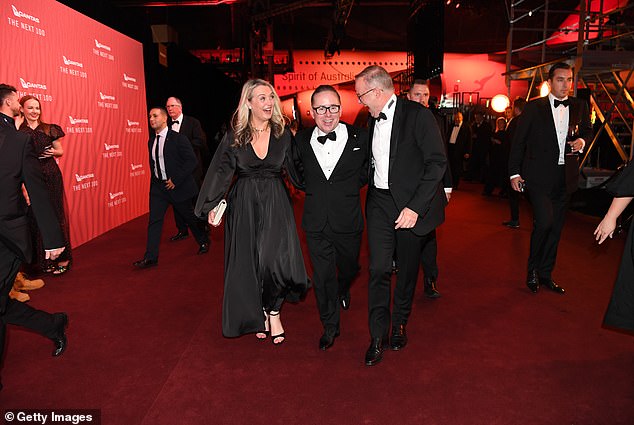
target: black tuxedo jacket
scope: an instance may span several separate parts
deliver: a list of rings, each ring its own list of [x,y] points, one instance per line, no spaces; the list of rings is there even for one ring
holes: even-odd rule
[[[295,140],[296,150],[301,161],[300,173],[303,177],[303,188],[306,193],[302,223],[304,230],[311,232],[317,232],[323,230],[327,222],[335,233],[354,233],[363,231],[363,218],[360,203],[360,188],[367,183],[368,139],[367,130],[345,124],[348,132],[348,139],[341,156],[329,179],[326,178],[311,147],[310,140],[315,127],[305,129],[297,133]]]
[[[527,103],[514,131],[512,136],[511,151],[509,159],[509,176],[519,174],[526,181],[526,185],[540,190],[549,191],[556,177],[559,155],[559,147],[557,139],[555,124],[548,96]],[[569,113],[569,126],[577,126],[579,137],[585,140],[587,148],[592,138],[592,130],[588,108],[584,101],[574,98],[570,98]],[[566,155],[566,186],[568,193],[576,190],[578,179],[578,155]]]
[[[454,150],[454,155],[458,158],[463,159],[465,154],[470,153],[472,148],[471,144],[472,142],[471,130],[468,124],[464,123],[461,126],[456,139]],[[447,145],[449,145],[449,141],[453,130],[453,124],[447,132],[446,141],[447,139]]]
[[[164,146],[163,153],[167,177],[172,180],[175,187],[170,193],[174,201],[183,201],[193,198],[198,193],[198,189],[192,174],[197,165],[197,160],[191,144],[185,136],[172,130],[168,130]],[[152,135],[148,142],[149,159],[151,172],[152,176],[156,175],[152,149],[156,135]]]
[[[183,115],[182,123],[180,125],[179,134],[185,135],[192,145],[197,161],[197,165],[193,173],[195,178],[199,181],[201,181],[206,170],[203,170],[203,164],[208,163],[210,154],[207,144],[206,136],[198,119],[187,115]],[[172,123],[172,119],[168,117],[168,128],[171,129]]]
[[[409,208],[420,216],[412,230],[416,235],[423,235],[428,233],[444,221],[444,207],[447,202],[441,182],[447,166],[447,161],[440,131],[432,112],[418,103],[399,98],[396,102],[391,134],[388,179],[389,189],[398,209]],[[371,117],[369,129],[370,141],[369,155],[371,156],[372,139],[376,120]],[[370,168],[370,184],[373,184],[374,169]]]

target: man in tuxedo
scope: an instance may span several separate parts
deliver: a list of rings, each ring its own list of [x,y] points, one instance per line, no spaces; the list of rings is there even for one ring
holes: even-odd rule
[[[150,191],[149,219],[147,243],[144,258],[133,263],[134,266],[143,269],[158,265],[159,247],[165,213],[170,204],[183,217],[190,228],[199,246],[198,254],[206,254],[209,249],[209,237],[197,224],[197,219],[193,214],[192,199],[199,192],[192,174],[196,164],[196,157],[189,141],[185,136],[171,130],[167,126],[167,113],[165,109],[156,107],[150,110],[149,117],[150,126],[154,131],[148,142],[150,168],[152,172]]]
[[[370,117],[369,128],[371,164],[366,209],[368,226],[369,262],[369,322],[371,342],[365,356],[365,364],[370,366],[382,361],[384,347],[387,343],[391,325],[390,348],[396,351],[404,348],[407,343],[406,326],[410,313],[417,278],[422,247],[429,235],[444,219],[444,208],[446,201],[441,181],[446,168],[446,157],[441,135],[432,113],[417,103],[396,97],[391,77],[384,68],[374,65],[366,68],[355,77],[355,90],[360,103],[368,107]],[[394,300],[392,314],[390,305],[392,257],[396,246],[399,270],[394,291]]]
[[[468,169],[468,178],[475,181],[484,182],[484,177],[487,171],[487,159],[492,143],[491,137],[493,133],[492,127],[487,120],[484,119],[484,113],[480,110],[474,111],[474,121],[472,127],[472,143]]]
[[[328,350],[340,332],[340,307],[347,311],[350,304],[350,285],[360,269],[358,262],[363,226],[363,219],[360,201],[360,188],[367,183],[367,130],[360,129],[339,121],[341,114],[341,101],[338,92],[331,85],[321,85],[311,95],[311,114],[317,126],[299,131],[296,135],[296,149],[302,164],[304,187],[306,193],[302,223],[313,268],[313,280],[319,313],[324,330],[319,342],[320,350]]]
[[[517,97],[513,102],[512,117],[507,125],[507,137],[509,141],[508,148],[508,152],[506,152],[507,172],[508,170],[508,158],[510,155],[511,146],[518,122],[525,106],[527,102],[522,98]],[[510,220],[502,223],[504,225],[513,229],[517,229],[520,227],[519,214],[519,205],[520,193],[514,190],[510,186],[510,181],[509,181],[507,190],[508,190],[510,213]]]
[[[433,299],[441,297],[441,295],[437,289],[438,268],[437,261],[437,242],[436,233],[435,229],[430,232],[427,240],[422,249],[421,262],[424,275],[424,293],[426,297]],[[428,85],[422,80],[415,79],[407,94],[407,98],[412,101],[422,104],[425,108],[429,108],[430,90]],[[447,167],[442,180],[445,193],[448,203],[451,197],[452,187],[452,177],[450,167]],[[430,109],[434,115],[441,135],[444,133],[444,118]]]
[[[447,149],[449,166],[452,178],[452,185],[453,189],[457,189],[459,185],[460,179],[463,173],[463,168],[464,160],[469,158],[471,150],[471,132],[470,127],[463,122],[463,116],[461,112],[455,112],[453,120],[453,125],[448,133]]]
[[[9,293],[22,263],[32,256],[32,246],[27,215],[27,207],[21,188],[23,183],[28,190],[34,214],[41,232],[47,259],[56,259],[64,249],[64,239],[52,206],[47,188],[42,176],[39,163],[29,136],[16,130],[13,118],[19,114],[20,106],[16,89],[6,84],[0,84],[0,360],[4,349],[6,324],[18,325],[33,330],[51,339],[55,345],[53,356],[60,356],[64,351],[68,342],[64,331],[69,319],[65,313],[52,314],[35,309],[23,303],[9,298]]]
[[[168,97],[166,104],[166,109],[169,115],[167,125],[170,129],[183,135],[188,139],[191,144],[197,160],[197,164],[194,170],[193,174],[196,184],[200,187],[210,161],[210,156],[206,141],[206,136],[199,120],[193,117],[184,115],[182,108],[182,102],[177,97]],[[170,238],[171,241],[177,241],[187,238],[189,234],[186,220],[174,209],[174,216],[178,231],[175,235]],[[204,226],[204,223],[198,222],[198,226]]]
[[[548,96],[529,102],[525,107],[514,134],[509,162],[509,171],[512,189],[521,192],[524,186],[533,210],[533,227],[530,244],[530,254],[528,260],[528,272],[526,284],[533,293],[537,293],[541,285],[563,295],[564,289],[552,280],[552,272],[555,264],[558,245],[564,222],[569,195],[577,188],[578,176],[578,153],[582,151],[586,143],[592,136],[592,131],[587,104],[579,99],[569,97],[573,82],[573,71],[567,63],[561,62],[553,65],[549,70],[548,81],[552,91]]]

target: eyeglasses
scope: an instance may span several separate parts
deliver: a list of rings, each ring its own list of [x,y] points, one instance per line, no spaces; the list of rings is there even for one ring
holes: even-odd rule
[[[362,97],[374,90],[378,88],[376,87],[374,87],[361,94],[357,94],[357,96],[359,100],[360,101]]]
[[[327,111],[331,113],[331,114],[335,114],[339,112],[340,110],[340,105],[331,105],[329,106],[323,106],[313,107],[313,110],[319,115],[324,115]]]

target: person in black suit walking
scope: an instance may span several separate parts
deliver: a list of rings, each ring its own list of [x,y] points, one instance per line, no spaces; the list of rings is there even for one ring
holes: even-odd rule
[[[64,238],[51,202],[30,137],[26,134],[17,132],[13,118],[18,115],[20,106],[16,88],[5,84],[0,84],[0,358],[2,358],[7,324],[19,325],[37,332],[51,339],[55,345],[53,356],[60,356],[68,346],[65,331],[68,320],[66,313],[50,314],[9,298],[9,294],[22,263],[32,256],[32,245],[27,214],[27,207],[21,188],[23,183],[27,188],[35,217],[41,232],[47,259],[55,260],[64,250]]]
[[[365,356],[365,364],[370,366],[382,361],[384,344],[387,344],[391,324],[390,349],[397,351],[407,345],[406,325],[410,314],[417,277],[422,246],[431,231],[444,221],[444,208],[446,200],[441,181],[446,169],[445,149],[433,114],[418,103],[396,97],[391,77],[383,67],[373,65],[366,68],[355,77],[355,89],[359,102],[367,106],[370,114],[369,130],[371,163],[366,211],[368,225],[369,261],[369,322],[371,342]],[[399,265],[392,314],[390,304],[392,259],[395,246]]]
[[[302,225],[305,233],[313,269],[313,281],[320,317],[324,330],[319,342],[320,349],[326,350],[332,346],[340,331],[340,307],[347,311],[350,304],[350,284],[359,271],[358,261],[363,227],[363,219],[360,201],[360,188],[367,183],[367,130],[357,128],[339,121],[341,114],[341,102],[339,94],[331,85],[321,85],[311,95],[311,114],[317,126],[299,131],[296,136],[296,149],[302,164],[304,189],[306,193]]]
[[[193,172],[193,176],[198,187],[200,187],[206,171],[211,159],[207,145],[206,136],[199,120],[188,115],[183,114],[182,104],[181,100],[175,97],[169,97],[166,102],[166,109],[169,115],[167,125],[172,130],[187,137],[191,144],[197,160],[197,164]],[[172,241],[183,240],[189,236],[187,221],[174,208],[174,216],[177,228],[177,233],[169,239]],[[198,226],[204,226],[204,223],[197,221]],[[195,196],[191,202],[195,203]]]
[[[509,142],[505,153],[506,157],[506,161],[507,173],[508,171],[508,160],[510,156],[511,144],[521,115],[526,104],[525,99],[517,97],[513,102],[513,115],[507,125],[507,138]],[[520,193],[512,189],[510,185],[510,181],[509,179],[507,189],[509,198],[510,220],[502,223],[503,225],[517,230],[520,226],[519,215],[519,205]]]
[[[582,151],[587,140],[591,140],[592,132],[587,104],[579,99],[569,97],[573,81],[573,70],[566,62],[558,62],[549,69],[548,80],[552,92],[548,96],[529,102],[525,107],[514,134],[509,161],[509,171],[512,188],[516,191],[522,191],[524,186],[533,210],[533,227],[530,244],[530,254],[528,260],[528,272],[526,284],[533,293],[538,292],[540,286],[545,286],[561,295],[566,291],[552,280],[552,274],[555,264],[558,245],[565,218],[565,213],[570,195],[577,188],[578,176],[578,153]]]
[[[441,295],[437,288],[438,269],[437,260],[437,253],[438,251],[436,233],[435,229],[429,233],[428,241],[423,246],[421,257],[421,262],[424,275],[423,283],[424,295],[428,298],[435,299],[441,297]],[[437,110],[431,108],[429,104],[430,94],[430,87],[422,80],[414,80],[414,81],[407,94],[407,98],[412,101],[420,103],[426,108],[430,108],[435,118],[442,136],[445,132],[445,123],[444,118],[437,113]],[[452,190],[452,176],[450,167],[447,167],[442,180],[445,193],[448,203],[450,201]]]
[[[471,151],[471,132],[470,127],[463,122],[463,116],[461,112],[454,113],[454,124],[448,132],[447,139],[447,147],[449,167],[451,172],[453,189],[458,189],[459,183],[463,173],[463,166],[465,159],[468,159]]]
[[[199,192],[192,174],[196,164],[196,158],[190,143],[186,137],[169,129],[167,125],[167,113],[165,109],[156,107],[150,110],[149,116],[150,126],[155,133],[148,141],[149,156],[152,173],[150,189],[148,233],[146,249],[144,258],[133,263],[134,266],[142,269],[158,265],[159,247],[165,213],[170,204],[186,221],[199,245],[198,254],[206,254],[209,249],[209,237],[198,225],[193,212],[192,199]]]

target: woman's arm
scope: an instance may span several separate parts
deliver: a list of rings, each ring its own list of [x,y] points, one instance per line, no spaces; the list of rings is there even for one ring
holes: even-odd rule
[[[603,219],[594,232],[597,241],[600,245],[607,237],[613,238],[613,233],[616,227],[616,220],[621,214],[632,200],[634,197],[621,197],[614,199],[608,211]]]

